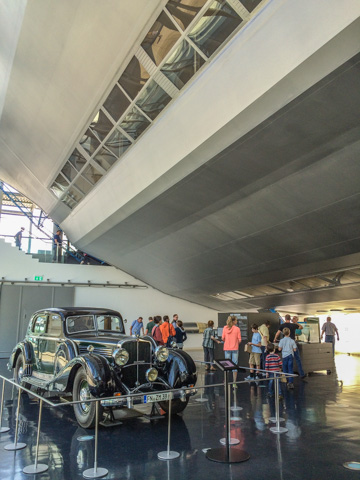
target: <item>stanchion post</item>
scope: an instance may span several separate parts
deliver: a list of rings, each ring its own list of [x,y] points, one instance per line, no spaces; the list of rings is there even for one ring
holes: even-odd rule
[[[95,401],[95,440],[94,463],[94,468],[92,468],[88,469],[83,472],[83,476],[86,478],[100,478],[105,476],[108,474],[108,470],[104,468],[98,468],[97,465],[97,459],[98,439],[98,435],[99,413],[99,405],[98,407],[99,400]]]
[[[221,463],[239,463],[247,460],[251,457],[247,452],[237,449],[230,449],[230,445],[236,443],[241,443],[236,439],[231,439],[230,424],[230,388],[228,378],[228,374],[229,370],[233,370],[234,368],[238,368],[231,360],[225,359],[215,360],[215,362],[220,369],[224,372],[224,383],[225,405],[225,415],[226,437],[219,441],[226,446],[224,447],[210,449],[206,452],[206,456],[209,460]]]
[[[39,441],[40,435],[41,420],[42,416],[43,400],[41,399],[40,398],[39,409],[38,427],[37,434],[37,440],[36,447],[35,460],[35,464],[31,465],[28,466],[23,469],[23,472],[27,474],[33,474],[42,473],[48,470],[48,465],[44,464],[38,464]]]
[[[163,451],[158,453],[157,457],[161,460],[171,460],[179,457],[180,453],[173,451],[170,450],[171,429],[171,418],[172,398],[172,393],[170,393],[169,403],[168,420],[168,438],[167,451]]]
[[[230,415],[231,395],[231,386],[228,380],[228,373],[226,370],[225,375],[225,397],[226,419],[226,437],[220,439],[220,443],[226,446],[228,458],[229,460],[230,452],[230,445],[235,445],[240,443],[240,440],[235,438],[231,438],[231,419]]]
[[[3,408],[4,400],[5,384],[5,380],[3,377],[2,388],[1,400],[0,413],[0,433],[5,433],[9,431],[11,429],[8,427],[2,427]]]
[[[276,421],[276,427],[271,427],[270,430],[273,433],[284,433],[288,431],[288,429],[284,427],[280,427],[279,403],[279,377],[275,371],[275,401]]]
[[[16,417],[15,438],[15,442],[12,444],[8,444],[4,446],[4,449],[7,450],[11,451],[18,450],[22,449],[26,447],[26,444],[24,443],[17,442],[18,438],[18,428],[20,412],[20,406],[21,392],[21,388],[19,385],[18,390],[18,395],[17,408]]]

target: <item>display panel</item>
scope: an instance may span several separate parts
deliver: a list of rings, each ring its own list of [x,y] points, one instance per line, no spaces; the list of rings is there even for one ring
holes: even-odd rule
[[[232,360],[228,359],[215,359],[214,362],[218,365],[220,369],[224,371],[238,369],[238,367]]]

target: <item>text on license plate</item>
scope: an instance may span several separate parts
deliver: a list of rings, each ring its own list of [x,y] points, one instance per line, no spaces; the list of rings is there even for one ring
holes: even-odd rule
[[[144,396],[144,403],[148,403],[164,401],[172,399],[171,398],[171,392],[168,392],[166,393],[152,394]]]

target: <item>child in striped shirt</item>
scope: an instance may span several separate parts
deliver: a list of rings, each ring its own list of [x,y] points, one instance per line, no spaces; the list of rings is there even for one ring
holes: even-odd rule
[[[267,370],[266,377],[270,379],[268,383],[268,396],[271,397],[274,395],[274,372],[280,372],[282,368],[282,361],[279,355],[275,354],[275,348],[272,343],[268,343],[267,348],[268,355],[266,357],[265,366],[265,370]],[[278,398],[282,398],[280,394]]]

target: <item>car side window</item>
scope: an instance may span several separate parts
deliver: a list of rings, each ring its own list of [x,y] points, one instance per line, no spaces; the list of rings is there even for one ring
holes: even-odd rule
[[[91,315],[78,315],[80,316],[76,316],[68,317],[66,320],[66,325],[67,331],[69,334],[74,333],[92,330],[95,330],[94,317]]]
[[[98,330],[111,331],[115,332],[124,333],[123,325],[122,321],[119,317],[115,316],[106,315],[106,316],[102,315],[98,315],[96,318],[97,320],[97,324]]]
[[[54,315],[54,314],[49,317],[49,320],[47,332],[47,333],[55,337],[59,337],[62,336],[62,321],[60,316],[58,315]]]
[[[48,319],[47,315],[39,315],[35,320],[33,326],[33,332],[36,334],[42,334],[46,333],[47,327],[47,319]]]

